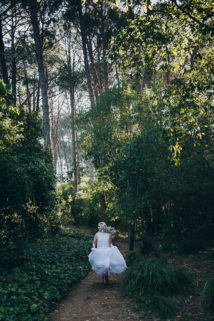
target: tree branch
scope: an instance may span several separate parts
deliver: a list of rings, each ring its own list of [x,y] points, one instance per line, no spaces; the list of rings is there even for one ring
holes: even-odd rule
[[[196,18],[187,11],[181,6],[178,5],[176,0],[171,0],[172,3],[176,5],[176,6],[180,11],[186,15],[191,19],[201,26],[202,26],[213,33],[214,32],[213,28],[207,25]]]
[[[2,18],[8,11],[14,7],[15,3],[12,2],[8,8],[4,11],[1,13],[0,14],[0,18]]]

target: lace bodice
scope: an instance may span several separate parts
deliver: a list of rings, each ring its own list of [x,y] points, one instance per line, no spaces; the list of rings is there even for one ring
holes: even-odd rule
[[[103,248],[110,247],[109,240],[110,233],[109,235],[109,233],[105,233],[99,232],[97,234],[97,248]]]

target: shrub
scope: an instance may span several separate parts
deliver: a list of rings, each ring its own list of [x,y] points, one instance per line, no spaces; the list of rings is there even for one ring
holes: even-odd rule
[[[154,311],[158,311],[161,318],[164,319],[169,318],[167,317],[172,317],[175,315],[176,311],[176,301],[174,297],[174,299],[170,298],[166,297],[168,298],[158,295],[152,295],[148,300],[148,304]]]
[[[12,98],[11,94],[0,80],[0,165],[0,243],[4,246],[12,242],[15,244],[25,238],[39,237],[43,233],[48,230],[56,230],[58,221],[57,217],[54,213],[56,205],[55,184],[55,174],[50,155],[44,149],[40,142],[42,135],[42,131],[41,120],[36,113],[29,113],[25,111],[23,107],[19,107],[11,106]]]
[[[190,233],[186,237],[181,244],[180,249],[183,252],[189,253],[197,251],[206,249],[207,247],[211,246],[214,239],[214,224],[209,224],[211,225],[204,225],[199,227]]]
[[[157,256],[157,250],[153,244],[146,238],[143,239],[143,244],[140,248],[140,252],[142,255],[149,254],[156,254]]]
[[[74,219],[71,213],[71,209],[74,192],[74,190],[73,181],[71,180],[65,183],[58,183],[57,185],[56,192],[57,190],[58,208],[58,214],[60,218],[62,224],[73,223],[74,223]]]
[[[202,305],[205,312],[214,313],[214,276],[211,278],[206,282],[202,292]]]
[[[123,293],[140,303],[144,303],[148,307],[159,311],[162,316],[172,315],[175,311],[175,301],[168,298],[170,296],[183,292],[193,286],[192,277],[181,267],[176,268],[169,265],[163,260],[150,258],[144,259],[138,254],[136,253],[131,255],[131,261],[128,262],[133,264],[126,271],[121,284]]]
[[[132,266],[137,264],[138,262],[142,260],[142,256],[140,252],[138,251],[131,251],[128,256],[126,261],[128,266]]]
[[[20,239],[36,237],[39,237],[44,231],[49,229],[51,224],[58,218],[53,213],[56,206],[54,173],[52,165],[47,163],[38,156],[25,154],[17,154],[13,152],[0,152],[0,192],[1,196],[0,203],[0,222],[1,240],[3,244],[9,244],[11,241],[15,243]]]
[[[100,200],[100,193],[97,187],[97,182],[91,183],[87,177],[81,178],[81,182],[78,187],[78,193],[74,199],[73,181],[72,180],[65,183],[58,184],[57,189],[58,200],[59,208],[59,215],[63,223],[69,223],[88,226],[93,227],[97,226],[97,222],[101,219]]]

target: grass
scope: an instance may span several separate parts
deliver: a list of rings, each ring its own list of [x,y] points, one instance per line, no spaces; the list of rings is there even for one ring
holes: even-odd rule
[[[214,276],[212,276],[205,284],[205,285],[202,292],[202,306],[204,311],[210,313],[214,314]]]
[[[136,302],[143,305],[149,309],[159,312],[160,317],[165,318],[174,316],[176,312],[176,295],[182,293],[183,293],[193,287],[193,278],[183,267],[174,267],[170,265],[165,261],[161,259],[147,258],[143,258],[138,252],[136,255],[136,260],[133,259],[134,254],[131,255],[131,260],[129,257],[128,263],[131,264],[126,271],[122,280],[121,287],[124,294],[131,298]]]

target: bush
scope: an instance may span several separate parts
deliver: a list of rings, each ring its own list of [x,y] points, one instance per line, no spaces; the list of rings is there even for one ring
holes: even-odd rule
[[[176,313],[176,300],[168,297],[167,298],[159,295],[152,295],[148,300],[148,306],[150,306],[154,311],[158,311],[159,314],[162,319],[166,319],[170,317],[174,317]]]
[[[73,181],[71,180],[65,183],[58,183],[57,185],[56,192],[57,190],[58,210],[58,214],[60,218],[62,224],[74,223],[74,219],[72,213],[71,215],[71,210],[72,202],[74,194],[74,190]]]
[[[214,313],[214,276],[211,278],[206,282],[202,292],[202,303],[203,309],[205,312]]]
[[[197,251],[206,249],[207,247],[211,246],[214,240],[214,224],[209,224],[211,225],[204,225],[199,227],[190,233],[189,234],[183,241],[180,246],[180,249],[182,252],[189,253]]]
[[[12,258],[12,248],[8,254],[5,250],[4,265],[0,267],[0,320],[5,321],[44,321],[48,319],[48,314],[58,301],[63,298],[70,289],[72,285],[82,279],[88,272],[90,268],[87,255],[89,253],[91,245],[91,237],[75,231],[62,230],[56,237],[38,241],[25,246],[24,252],[20,251],[20,261],[18,261],[18,253],[15,254],[16,258]]]
[[[135,300],[139,303],[143,303],[150,309],[158,310],[162,317],[167,316],[171,316],[175,311],[175,300],[170,299],[167,297],[181,293],[193,286],[192,277],[181,267],[176,268],[169,265],[164,260],[150,258],[144,259],[139,254],[135,253],[129,258],[128,262],[133,264],[126,270],[121,286],[123,293]]]
[[[157,250],[155,246],[146,238],[143,239],[143,244],[140,248],[140,252],[142,255],[151,254],[156,254],[157,256]]]
[[[87,226],[93,228],[97,228],[97,223],[102,220],[102,215],[100,202],[101,194],[104,193],[106,202],[107,208],[105,213],[109,223],[113,222],[113,225],[117,227],[122,227],[121,222],[115,200],[115,190],[109,182],[101,182],[98,180],[91,182],[88,177],[82,177],[79,185],[77,194],[74,199],[73,180],[71,180],[65,183],[58,183],[57,186],[58,210],[58,214],[63,224],[69,223],[78,225]]]
[[[57,218],[53,212],[56,206],[55,187],[54,171],[52,165],[44,162],[41,158],[33,155],[0,152],[0,193],[1,197],[0,204],[0,210],[1,240],[3,244],[9,244],[11,241],[16,243],[20,239],[28,237],[39,237],[43,232],[51,227],[52,223],[56,222]]]
[[[11,106],[12,95],[0,81],[0,166],[0,243],[4,246],[12,243],[16,243],[28,237],[31,239],[39,236],[48,230],[53,231],[57,229],[58,220],[55,214],[56,203],[55,186],[55,174],[51,158],[48,152],[46,152],[40,142],[42,135],[42,131],[41,120],[36,113],[29,113],[25,111],[23,107],[19,107]]]
[[[4,150],[11,146],[14,142],[16,142],[20,140],[22,136],[23,125],[19,118],[19,108],[17,107],[12,106],[11,103],[13,100],[12,94],[8,91],[5,84],[0,80],[0,150]]]
[[[68,182],[59,184],[58,183],[57,190],[59,209],[59,215],[63,223],[70,223],[79,225],[83,225],[91,227],[97,226],[97,222],[101,219],[100,200],[100,194],[97,188],[97,182],[91,183],[87,177],[81,178],[81,182],[78,187],[78,193],[74,199],[73,181],[72,180]]]

